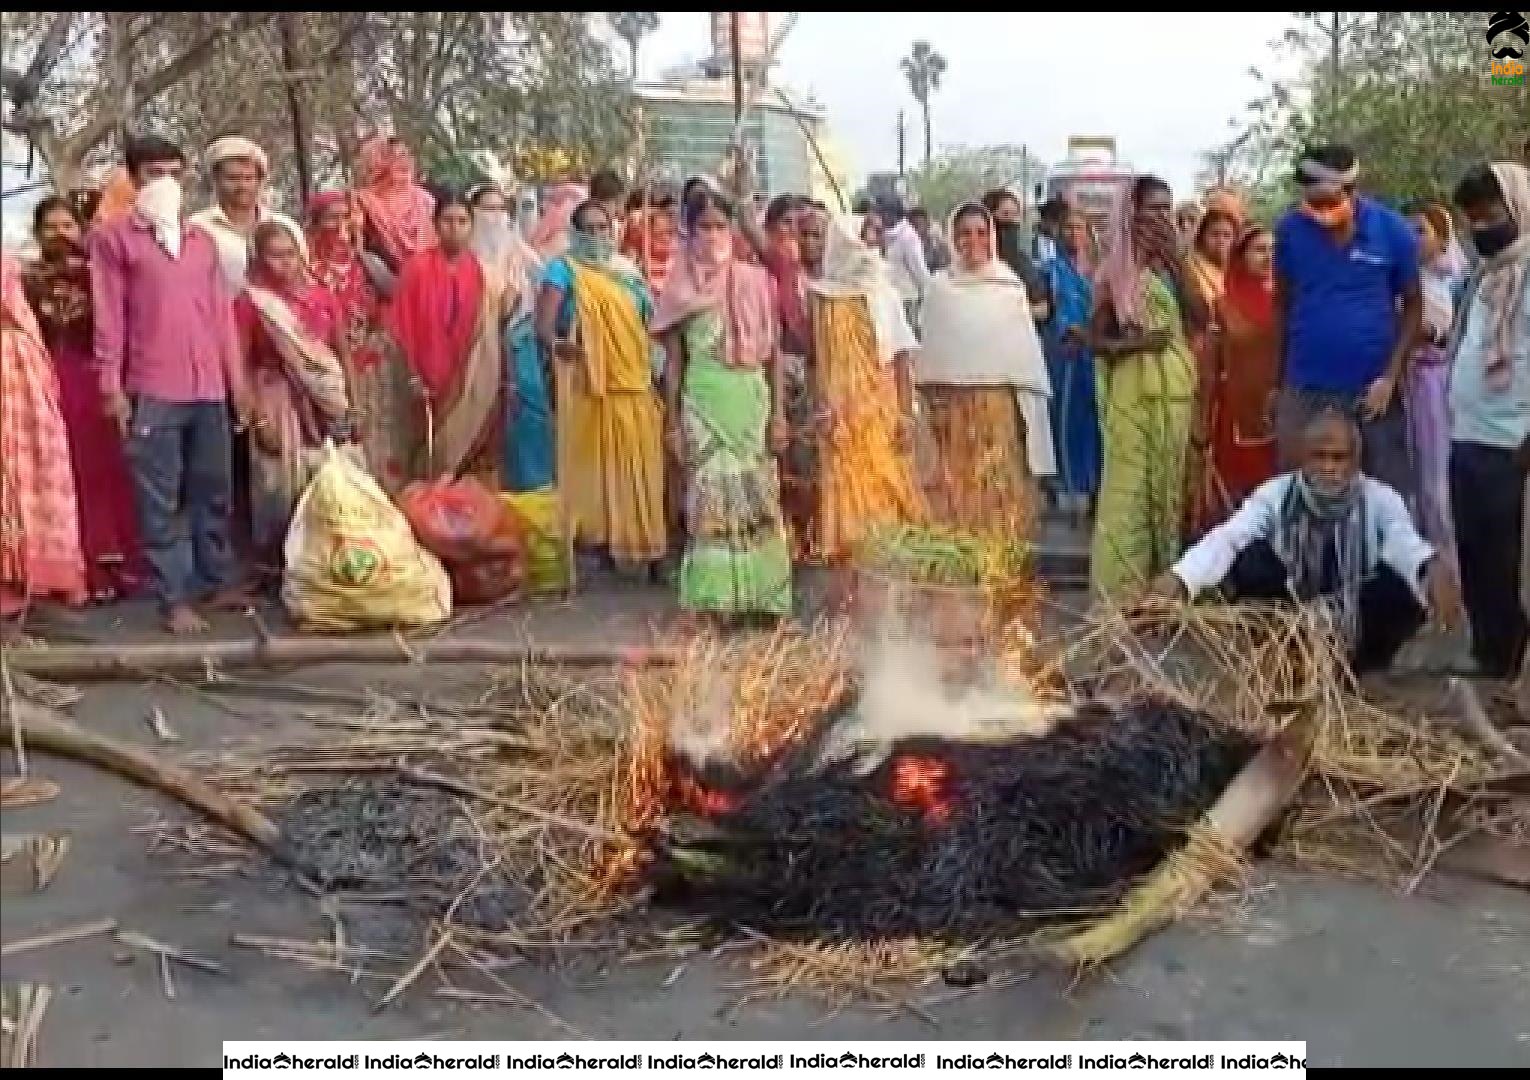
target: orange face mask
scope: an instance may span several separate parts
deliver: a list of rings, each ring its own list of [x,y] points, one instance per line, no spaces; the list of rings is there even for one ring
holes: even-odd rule
[[[1338,203],[1323,207],[1317,207],[1305,202],[1301,205],[1303,212],[1318,223],[1331,230],[1338,230],[1350,225],[1354,217],[1354,204],[1352,199],[1346,198]]]

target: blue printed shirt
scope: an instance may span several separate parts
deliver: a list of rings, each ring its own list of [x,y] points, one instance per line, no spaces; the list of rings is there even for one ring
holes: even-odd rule
[[[1296,208],[1283,215],[1275,226],[1275,267],[1285,298],[1285,384],[1292,389],[1358,393],[1383,374],[1398,339],[1398,303],[1404,291],[1418,282],[1420,263],[1417,237],[1405,219],[1393,210],[1365,196],[1356,196],[1355,233],[1347,247],[1338,247],[1329,231]]]

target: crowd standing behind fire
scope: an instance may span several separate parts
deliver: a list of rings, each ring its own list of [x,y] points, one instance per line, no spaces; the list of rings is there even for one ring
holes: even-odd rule
[[[39,605],[107,603],[147,590],[171,633],[203,633],[206,607],[247,603],[281,576],[281,539],[322,441],[352,442],[386,492],[428,476],[471,476],[495,490],[559,489],[585,567],[671,581],[686,612],[726,621],[790,616],[795,565],[809,561],[848,571],[871,530],[901,523],[1034,532],[1046,502],[1093,526],[1091,587],[1105,601],[1192,596],[1204,589],[1328,602],[1363,667],[1383,666],[1428,613],[1448,627],[1465,610],[1476,676],[1513,679],[1526,651],[1526,477],[1530,472],[1530,175],[1522,161],[1483,162],[1454,179],[1452,205],[1422,200],[1396,210],[1364,194],[1363,164],[1343,145],[1309,147],[1295,169],[1301,198],[1268,229],[1249,220],[1236,193],[1219,189],[1178,207],[1166,182],[1144,174],[1125,187],[1101,236],[1063,200],[1043,205],[1030,244],[1022,241],[1022,203],[1011,191],[974,192],[941,228],[923,210],[886,197],[845,218],[804,196],[730,199],[711,178],[634,193],[612,169],[545,191],[536,220],[518,220],[519,193],[489,182],[466,191],[426,189],[403,142],[379,135],[363,147],[355,190],[317,193],[297,221],[270,207],[266,151],[243,137],[220,138],[195,163],[175,144],[140,136],[87,222],[76,199],[51,197],[36,208],[37,262],[4,257],[0,610],[9,639]],[[192,165],[207,169],[215,202],[191,213],[182,198]],[[1378,620],[1406,628],[1377,645]]]

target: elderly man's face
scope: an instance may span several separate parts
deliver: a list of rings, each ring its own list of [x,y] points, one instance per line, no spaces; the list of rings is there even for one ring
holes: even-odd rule
[[[1308,482],[1316,491],[1325,494],[1341,494],[1349,488],[1360,471],[1358,434],[1353,425],[1334,420],[1316,425],[1307,432],[1304,442],[1302,468]]]
[[[221,161],[216,167],[215,181],[218,200],[221,206],[244,210],[252,209],[257,203],[264,178],[263,171],[258,163],[248,158],[232,158]]]

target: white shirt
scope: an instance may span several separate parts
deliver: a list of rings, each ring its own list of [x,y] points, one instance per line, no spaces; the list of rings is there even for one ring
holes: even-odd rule
[[[190,216],[189,223],[198,226],[214,241],[225,280],[232,295],[238,295],[245,288],[251,251],[250,238],[234,226],[220,205],[215,204]],[[276,221],[286,226],[292,234],[305,261],[308,257],[305,234],[295,221],[281,213],[262,206],[257,209],[257,224],[267,221]]]
[[[1487,307],[1476,293],[1471,297],[1465,319],[1463,334],[1452,365],[1449,388],[1452,440],[1516,450],[1530,433],[1530,275],[1526,275],[1525,296],[1518,305],[1518,322],[1514,329],[1509,363],[1512,369],[1508,386],[1500,390],[1487,386],[1485,376],[1486,350],[1495,329]]]
[[[1230,519],[1210,532],[1181,557],[1171,571],[1183,582],[1191,598],[1223,581],[1239,555],[1256,541],[1264,540],[1272,544],[1283,560],[1286,554],[1281,551],[1281,513],[1296,474],[1289,472],[1267,481],[1254,491]],[[1364,475],[1357,478],[1365,504],[1366,521],[1371,534],[1366,545],[1366,575],[1371,574],[1380,562],[1392,567],[1424,603],[1422,572],[1425,563],[1434,555],[1434,548],[1417,532],[1401,495],[1383,482]]]
[[[900,298],[907,303],[921,301],[928,291],[931,276],[924,254],[923,244],[913,226],[906,218],[887,231],[885,238],[887,260],[891,268],[891,278]]]

